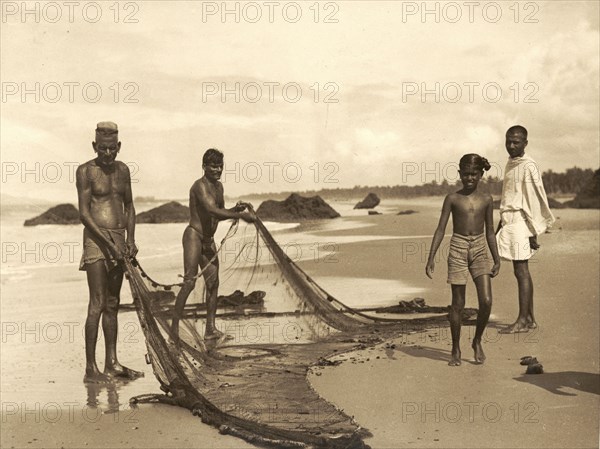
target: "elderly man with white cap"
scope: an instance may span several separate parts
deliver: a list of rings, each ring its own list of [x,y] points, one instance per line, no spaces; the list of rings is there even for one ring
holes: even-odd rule
[[[95,140],[92,144],[97,157],[79,166],[76,173],[76,181],[81,222],[84,226],[83,243],[83,253],[79,270],[86,271],[89,290],[89,303],[85,330],[86,364],[84,382],[105,383],[114,378],[134,379],[143,376],[143,373],[135,371],[120,364],[117,359],[116,348],[118,328],[117,316],[124,271],[122,265],[122,260],[126,255],[135,256],[137,249],[134,241],[135,223],[135,211],[132,197],[130,172],[126,164],[115,159],[121,148],[121,143],[118,138],[118,126],[112,122],[99,122],[96,129]],[[106,354],[105,365],[103,374],[98,368],[95,357],[99,326],[101,317],[105,342]]]

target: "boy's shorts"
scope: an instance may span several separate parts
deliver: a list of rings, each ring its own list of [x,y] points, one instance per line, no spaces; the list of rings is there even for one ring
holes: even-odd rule
[[[450,247],[448,259],[448,283],[456,285],[467,285],[469,271],[473,280],[482,275],[491,275],[491,266],[487,251],[487,242],[484,234],[473,236],[465,236],[458,234],[453,234],[450,243]]]

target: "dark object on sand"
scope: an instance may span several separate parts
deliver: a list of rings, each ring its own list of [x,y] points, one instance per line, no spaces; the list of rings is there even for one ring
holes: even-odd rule
[[[391,314],[404,314],[427,313],[434,313],[447,314],[449,310],[449,306],[429,306],[425,304],[425,299],[417,297],[410,301],[401,300],[398,305],[394,306],[373,308],[362,308],[357,310],[364,312],[370,312]],[[469,308],[465,308],[463,311],[463,320],[470,320],[473,316],[477,314],[477,309]]]
[[[539,363],[536,357],[532,356],[525,356],[521,358],[520,365],[527,366],[526,374],[543,374],[543,365]]]
[[[245,307],[260,306],[264,305],[264,300],[266,292],[258,290],[246,295],[240,290],[236,290],[231,294],[218,296],[217,308]],[[148,293],[148,298],[155,304],[154,307],[163,307],[164,312],[171,310],[176,299],[176,294],[172,291],[163,291],[157,290]],[[206,303],[197,303],[195,304],[186,304],[184,311],[184,315],[193,314],[206,310]],[[122,310],[134,310],[134,304],[122,304],[118,307]]]
[[[377,211],[368,211],[368,215],[382,215],[382,213]]]
[[[526,374],[543,374],[543,365],[539,363],[534,363],[536,364],[532,364],[528,365],[526,372]]]
[[[593,177],[586,186],[584,186],[576,196],[574,200],[564,203],[566,207],[585,209],[600,209],[600,168],[595,172]]]
[[[536,357],[530,356],[525,356],[521,358],[520,365],[524,365],[522,366],[528,365],[535,364],[539,363]]]
[[[369,193],[365,198],[354,206],[354,209],[371,209],[375,207],[380,204],[380,199],[377,195],[373,193]]]
[[[305,220],[328,219],[340,217],[340,215],[319,196],[309,197],[303,197],[297,194],[291,194],[286,200],[282,201],[269,200],[262,202],[256,212],[261,219],[266,221],[289,222],[293,222]]]
[[[418,213],[418,211],[410,209],[406,210],[400,211],[396,214],[399,215],[409,215],[413,214]]]
[[[71,224],[80,224],[79,212],[77,208],[71,204],[61,204],[47,210],[46,212],[34,218],[25,221],[23,226],[32,226],[50,224],[70,225]]]
[[[241,290],[236,290],[233,294],[227,295],[218,296],[218,307],[238,307],[248,305],[260,305],[264,304],[264,297],[266,296],[266,292],[262,291],[254,291],[245,297],[244,294]]]
[[[179,223],[188,222],[190,218],[190,213],[189,208],[175,201],[172,201],[147,211],[137,214],[136,219],[136,223]]]

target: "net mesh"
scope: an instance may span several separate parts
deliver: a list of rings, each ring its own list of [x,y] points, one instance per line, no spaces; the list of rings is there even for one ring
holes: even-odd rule
[[[180,341],[174,342],[170,337],[170,326],[176,295],[183,283],[164,284],[150,276],[135,259],[126,261],[125,265],[133,296],[135,308],[145,335],[148,352],[147,358],[166,395],[156,399],[189,408],[201,416],[205,422],[218,426],[222,432],[232,433],[252,442],[280,447],[366,447],[362,438],[369,433],[357,425],[352,418],[319,396],[309,385],[306,376],[308,367],[323,361],[329,355],[354,348],[357,341],[379,341],[386,336],[398,335],[403,329],[401,320],[379,318],[350,308],[326,292],[293,261],[278,244],[259,219],[254,225],[240,230],[236,221],[231,225],[217,252],[220,264],[219,277],[220,306],[217,313],[217,328],[232,338],[217,343],[203,340],[206,312],[206,305],[201,294],[189,299],[180,322]],[[196,291],[205,291],[202,270],[197,277]]]

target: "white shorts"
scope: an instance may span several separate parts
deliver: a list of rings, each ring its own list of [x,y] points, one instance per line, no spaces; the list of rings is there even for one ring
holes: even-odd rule
[[[501,214],[502,226],[497,235],[497,242],[500,257],[510,260],[527,260],[533,256],[537,252],[530,247],[529,238],[534,235],[529,228],[525,219],[521,211],[506,211]]]

